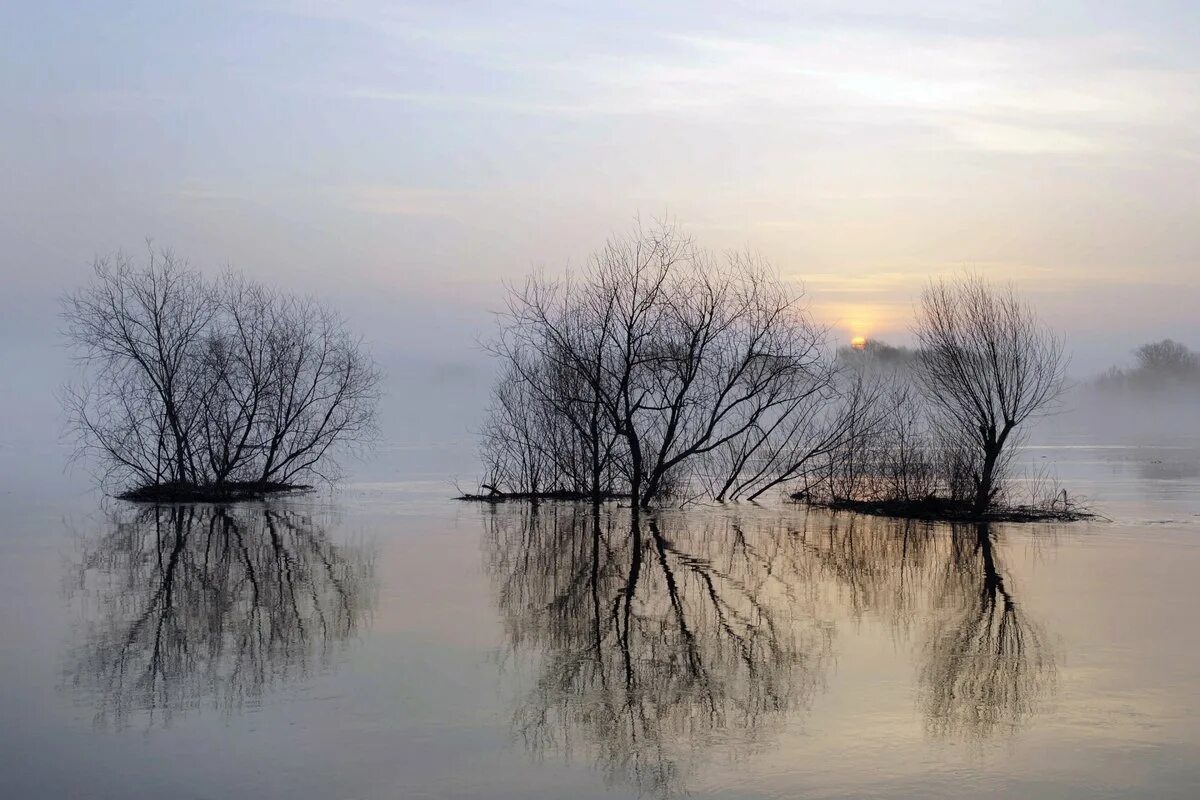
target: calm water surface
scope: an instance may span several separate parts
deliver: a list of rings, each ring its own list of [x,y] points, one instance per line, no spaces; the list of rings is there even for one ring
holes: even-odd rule
[[[71,478],[53,491],[27,474],[58,463],[59,452],[0,451],[10,481],[0,500],[0,797],[361,798],[880,797],[1200,797],[1200,448],[1062,446],[1027,450],[1028,460],[1052,465],[1065,485],[1086,493],[1111,520],[1064,526],[930,526],[772,506],[695,507],[632,518],[627,509],[563,505],[482,507],[448,501],[449,486],[399,466],[333,494],[237,507],[135,508],[100,500]]]

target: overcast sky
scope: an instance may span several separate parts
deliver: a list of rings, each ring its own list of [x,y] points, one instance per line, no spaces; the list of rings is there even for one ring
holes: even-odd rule
[[[471,342],[486,327],[503,279],[578,262],[636,216],[671,215],[710,248],[752,247],[808,288],[814,312],[839,332],[903,341],[914,296],[928,275],[970,268],[1016,281],[1066,336],[1084,373],[1125,357],[1141,341],[1171,336],[1200,347],[1200,8],[1193,2],[826,2],[550,3],[230,2],[58,3],[11,1],[0,8],[0,234],[3,238],[0,350],[10,365],[0,402],[35,399],[40,409],[64,354],[54,346],[56,296],[84,279],[93,256],[154,239],[212,271],[227,265],[334,299],[388,359],[419,358],[451,365],[479,358]]]

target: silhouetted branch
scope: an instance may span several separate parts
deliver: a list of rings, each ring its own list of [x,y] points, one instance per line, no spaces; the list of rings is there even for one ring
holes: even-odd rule
[[[170,253],[150,251],[147,267],[139,268],[123,254],[96,262],[93,285],[65,297],[62,310],[67,336],[85,369],[84,382],[63,392],[81,454],[95,455],[105,487],[165,499],[180,491],[179,500],[209,491],[214,498],[257,494],[298,485],[305,479],[331,479],[336,470],[331,454],[371,440],[380,378],[373,362],[337,314],[315,302],[272,290],[232,273],[210,283]]]

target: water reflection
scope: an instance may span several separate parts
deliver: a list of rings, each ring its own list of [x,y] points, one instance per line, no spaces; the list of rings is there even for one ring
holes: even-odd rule
[[[1021,613],[999,563],[995,534],[984,527],[944,528],[848,515],[705,511],[632,517],[628,510],[552,504],[535,508],[506,506],[486,511],[486,556],[505,626],[508,661],[533,669],[532,688],[520,698],[513,715],[513,730],[536,757],[552,751],[589,758],[611,783],[627,783],[646,794],[668,795],[686,790],[690,772],[717,747],[737,760],[768,745],[788,722],[800,720],[806,703],[823,687],[840,621],[878,619],[900,644],[915,642],[919,702],[931,735],[980,739],[1017,728],[1053,685],[1055,661],[1036,625]]]
[[[689,765],[718,734],[749,750],[773,731],[788,711],[804,703],[819,684],[831,644],[826,627],[791,614],[794,587],[778,550],[788,540],[751,542],[735,521],[710,518],[688,527],[667,516],[636,521],[626,512],[602,512],[581,506],[550,506],[489,517],[489,554],[513,658],[530,651],[541,655],[540,675],[514,715],[514,728],[534,754],[584,747],[610,781],[629,781],[645,792],[666,793],[677,786]]]
[[[95,707],[96,724],[123,727],[138,713],[145,713],[148,724],[165,723],[177,712],[207,704],[229,713],[256,702],[265,692],[328,667],[339,650],[362,625],[374,601],[373,559],[367,548],[334,544],[314,519],[287,508],[262,505],[228,508],[205,505],[148,508],[113,518],[102,535],[85,540],[68,589],[82,616],[82,629],[67,660],[66,681]]]
[[[927,634],[919,680],[928,728],[936,737],[987,738],[1001,729],[1014,729],[1036,711],[1039,701],[1053,688],[1056,676],[1056,658],[1038,624],[1027,619],[1007,585],[997,554],[994,534],[987,525],[955,527],[940,589],[942,600]]]

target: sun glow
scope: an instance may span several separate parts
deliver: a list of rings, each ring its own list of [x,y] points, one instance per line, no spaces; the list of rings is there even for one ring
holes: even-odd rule
[[[858,336],[854,336],[851,340],[851,347],[858,350],[862,350],[866,348],[867,341],[866,337],[860,335]]]

